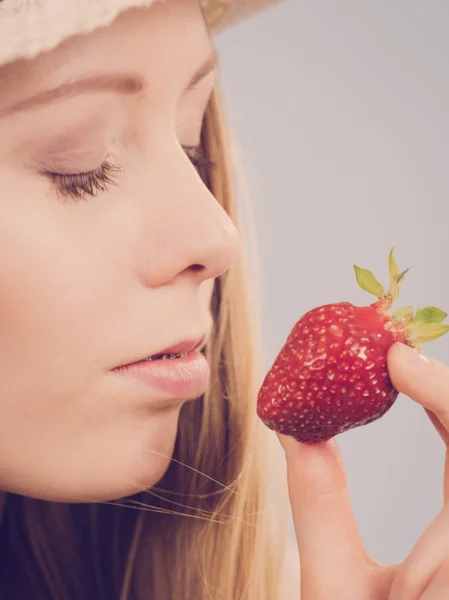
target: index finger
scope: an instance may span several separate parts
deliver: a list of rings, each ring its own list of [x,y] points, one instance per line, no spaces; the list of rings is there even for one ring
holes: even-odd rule
[[[336,442],[332,440],[311,445],[300,443],[289,436],[277,434],[286,454],[289,496],[300,558],[301,580],[301,599],[324,597],[341,589],[347,594],[352,581],[356,584],[357,572],[366,567],[368,555],[363,545],[352,510],[343,463]],[[345,598],[352,598],[349,593]]]

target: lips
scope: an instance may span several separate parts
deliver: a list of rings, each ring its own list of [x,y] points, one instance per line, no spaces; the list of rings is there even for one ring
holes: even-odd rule
[[[206,338],[206,334],[201,337],[194,339],[187,339],[177,343],[169,347],[156,352],[152,354],[143,354],[129,362],[123,363],[113,368],[114,369],[143,361],[149,357],[158,357],[162,355],[172,355],[185,354],[201,349],[204,345]]]

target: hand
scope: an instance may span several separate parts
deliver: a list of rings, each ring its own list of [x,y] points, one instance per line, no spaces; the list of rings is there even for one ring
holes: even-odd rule
[[[403,344],[395,344],[390,350],[388,357],[389,372],[395,387],[423,407],[446,445],[446,461],[444,477],[444,507],[424,533],[403,563],[388,567],[370,557],[364,547],[352,512],[342,459],[334,440],[313,445],[300,444],[290,437],[277,434],[286,453],[289,494],[300,558],[301,586],[300,600],[448,600],[449,594],[449,367],[430,359],[424,358]]]

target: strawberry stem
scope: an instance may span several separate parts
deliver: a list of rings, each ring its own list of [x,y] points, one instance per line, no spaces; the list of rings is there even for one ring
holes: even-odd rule
[[[391,315],[391,318],[397,328],[405,333],[408,343],[419,350],[420,343],[437,339],[449,331],[449,326],[441,322],[448,316],[445,312],[438,308],[430,306],[422,309],[418,307],[416,313],[412,306],[405,306],[395,310]],[[389,289],[386,293],[383,285],[377,280],[372,272],[354,265],[354,269],[357,281],[361,289],[375,296],[378,300],[371,305],[376,310],[386,315],[390,315],[389,310],[398,298],[400,289],[407,273],[411,267],[401,272],[394,257],[394,246],[389,253]]]

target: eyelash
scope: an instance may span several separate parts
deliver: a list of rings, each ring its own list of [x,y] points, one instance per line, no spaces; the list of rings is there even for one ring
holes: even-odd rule
[[[63,196],[72,198],[78,201],[82,200],[86,200],[88,196],[95,197],[98,193],[103,192],[108,190],[110,186],[117,184],[117,180],[118,176],[121,172],[121,168],[113,165],[106,160],[100,167],[92,171],[83,173],[66,174],[47,171],[42,173],[47,177],[56,185],[58,192]],[[203,178],[212,169],[216,167],[216,163],[210,160],[202,153],[201,146],[184,146],[183,149],[191,162],[195,167]]]

